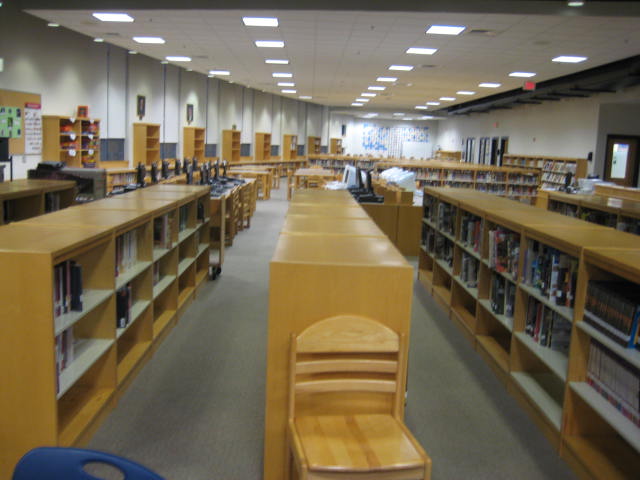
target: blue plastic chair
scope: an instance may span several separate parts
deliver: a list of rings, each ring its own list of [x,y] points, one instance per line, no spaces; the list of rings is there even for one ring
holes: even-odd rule
[[[99,463],[106,464],[121,471],[124,476],[125,480],[165,480],[143,466],[121,457],[97,451],[84,449],[51,447],[40,447],[27,452],[20,460],[16,466],[11,480],[101,480],[82,469],[89,463]]]

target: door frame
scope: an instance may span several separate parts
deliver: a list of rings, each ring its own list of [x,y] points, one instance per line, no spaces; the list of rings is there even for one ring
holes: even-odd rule
[[[637,187],[640,168],[640,136],[620,134],[607,134],[605,145],[605,154],[602,179],[608,181],[621,185],[626,185],[626,184],[616,179],[609,178],[608,173],[611,169],[610,166],[611,158],[609,149],[609,145],[612,140],[614,141],[619,140],[623,141],[627,140],[636,142],[635,149],[635,158],[630,159],[635,163],[635,167],[633,172],[631,172],[632,176],[631,181],[631,187]]]

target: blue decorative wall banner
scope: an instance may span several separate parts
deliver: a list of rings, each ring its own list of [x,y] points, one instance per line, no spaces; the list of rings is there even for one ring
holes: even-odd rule
[[[402,153],[402,148],[403,142],[429,142],[429,127],[423,127],[399,126],[391,127],[365,123],[362,132],[362,147],[367,154],[378,155],[384,155],[394,157],[400,157]]]

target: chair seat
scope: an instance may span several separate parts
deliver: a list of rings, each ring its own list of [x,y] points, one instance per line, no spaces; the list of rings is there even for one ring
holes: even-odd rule
[[[424,467],[424,461],[400,423],[392,415],[373,414],[367,415],[323,416],[302,416],[294,419],[296,432],[305,455],[309,470],[319,472],[367,472],[394,471],[408,469],[419,469]]]

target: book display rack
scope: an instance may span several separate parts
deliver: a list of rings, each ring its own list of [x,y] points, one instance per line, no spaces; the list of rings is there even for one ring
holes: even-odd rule
[[[207,277],[209,240],[203,232],[209,215],[208,187],[190,187],[182,192],[162,192],[163,186],[155,186],[129,194],[89,203],[4,226],[0,230],[0,260],[7,270],[2,280],[0,318],[7,327],[0,343],[4,366],[1,380],[7,394],[0,401],[3,412],[3,435],[0,447],[0,476],[8,477],[20,456],[33,447],[43,445],[76,446],[85,444],[143,365],[176,323],[198,287]]]
[[[630,469],[640,461],[640,430],[633,419],[638,410],[637,390],[640,360],[636,348],[625,348],[608,339],[606,333],[617,327],[629,345],[637,343],[637,332],[630,331],[640,315],[638,302],[639,264],[633,259],[640,258],[640,245],[633,235],[485,194],[460,189],[425,188],[422,243],[419,259],[419,279],[518,401],[563,456],[571,456],[571,465],[595,478],[631,478]],[[635,403],[631,402],[625,422],[597,421],[609,392],[598,379],[593,382],[605,396],[589,383],[589,373],[604,368],[616,377],[616,389],[625,381],[635,393]],[[600,322],[599,329],[594,327],[584,306],[596,304],[598,281],[625,281],[625,287],[615,286],[617,292],[635,292],[634,300],[619,299],[616,303],[619,312],[627,312],[628,321],[621,321],[621,314]],[[594,342],[604,343],[619,359],[598,368],[591,365],[602,356]],[[581,396],[584,390],[598,407],[585,403]],[[607,439],[595,438],[602,433]],[[573,442],[574,448],[564,448]]]
[[[221,159],[231,163],[236,163],[240,161],[241,141],[241,132],[238,130],[222,130],[222,155]]]
[[[0,226],[14,221],[18,221],[66,208],[74,204],[76,193],[76,184],[72,181],[29,179],[23,179],[7,182],[0,182]]]
[[[576,158],[510,154],[504,154],[503,159],[503,165],[506,166],[535,169],[541,172],[541,188],[545,190],[556,190],[565,184],[565,175],[570,172],[574,178],[585,178],[587,175],[587,159],[583,158]]]
[[[44,115],[42,119],[43,137],[43,158],[47,160],[64,162],[69,167],[93,166],[100,158],[100,120],[87,118]]]

